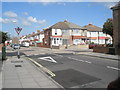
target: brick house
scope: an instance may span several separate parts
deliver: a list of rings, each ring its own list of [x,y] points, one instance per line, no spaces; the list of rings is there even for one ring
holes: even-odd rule
[[[105,44],[112,43],[112,37],[109,35],[105,34],[102,32],[102,28],[99,27],[92,24],[87,24],[89,25],[85,25],[83,28],[87,29],[87,37],[89,38],[88,41],[89,43],[93,43],[91,42],[98,44]]]
[[[61,22],[59,22],[53,25],[48,28],[44,29],[44,36],[45,34],[44,41],[44,45],[47,47],[51,47],[51,48],[63,46],[70,46],[75,44],[76,45],[80,44],[85,43],[85,41],[87,37],[87,30],[84,29],[78,25],[75,24],[67,21],[66,19],[65,21]]]

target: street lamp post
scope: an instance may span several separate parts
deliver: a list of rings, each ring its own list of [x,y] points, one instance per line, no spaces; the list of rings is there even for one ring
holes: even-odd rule
[[[19,42],[19,35],[22,29],[23,28],[16,27],[18,28],[15,28],[16,31],[18,35],[18,44],[20,47]],[[17,56],[19,60],[20,57],[19,46],[18,49],[18,55]]]

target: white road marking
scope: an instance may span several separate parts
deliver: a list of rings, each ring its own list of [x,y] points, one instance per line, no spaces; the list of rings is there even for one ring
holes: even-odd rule
[[[72,59],[78,61],[85,62],[90,64],[93,63],[88,61],[82,60],[76,59],[76,58],[69,57],[67,58]]]
[[[91,63],[93,62],[85,61],[87,63]]]
[[[49,56],[47,57],[37,58],[40,59],[52,62],[57,63],[54,59]]]
[[[119,72],[120,69],[115,67],[107,66],[107,68],[114,69],[114,70],[118,70]]]
[[[33,54],[36,55],[40,55],[38,54]]]
[[[54,54],[52,54],[57,56],[64,57],[62,55]]]

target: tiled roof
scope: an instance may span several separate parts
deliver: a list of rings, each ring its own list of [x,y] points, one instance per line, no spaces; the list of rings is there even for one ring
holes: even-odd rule
[[[32,37],[40,34],[44,34],[44,31],[39,32],[35,33],[33,33],[26,36],[28,37]]]
[[[82,28],[85,28],[89,31],[102,31],[102,28],[96,26],[91,24],[87,24],[89,25],[86,25]]]
[[[52,28],[57,29],[81,29],[82,27],[73,23],[69,22],[65,20],[64,22],[59,22],[48,28],[48,29]]]

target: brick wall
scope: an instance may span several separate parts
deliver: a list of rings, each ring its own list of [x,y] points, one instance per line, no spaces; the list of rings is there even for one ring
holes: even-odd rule
[[[104,53],[109,53],[109,47],[94,47],[93,50],[93,52]]]
[[[112,8],[113,12],[113,37],[114,43],[113,44],[116,50],[115,49],[116,54],[120,55],[120,50],[119,52],[120,48],[120,4],[116,5],[116,6]]]

